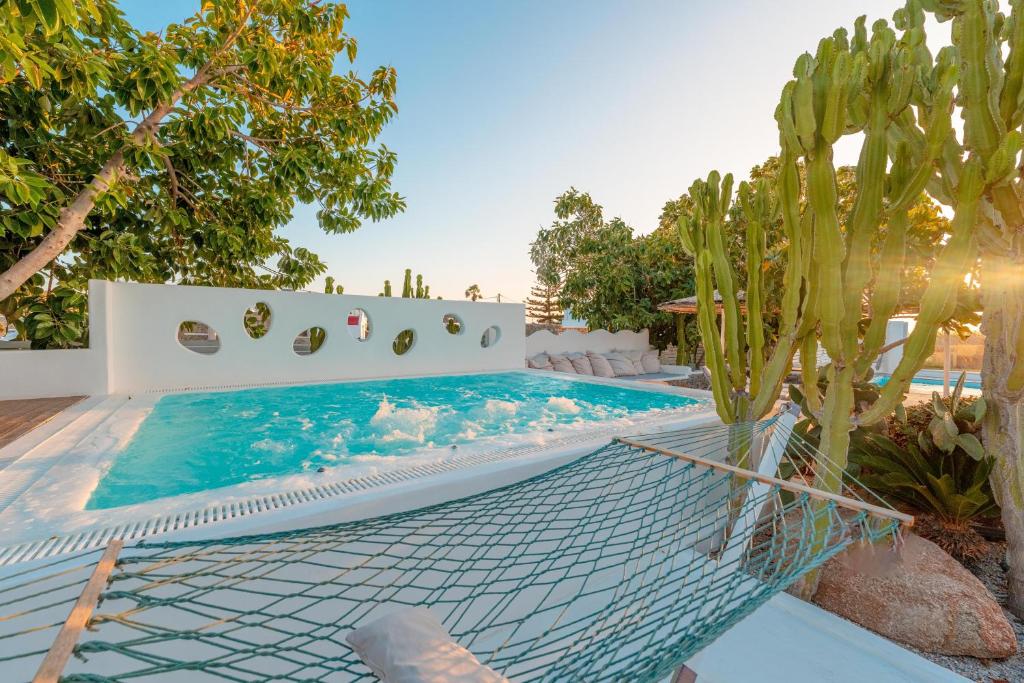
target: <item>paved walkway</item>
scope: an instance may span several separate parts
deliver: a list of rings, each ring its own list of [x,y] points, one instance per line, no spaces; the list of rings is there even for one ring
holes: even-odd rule
[[[47,421],[68,407],[82,400],[83,396],[12,400],[0,401],[0,449],[24,434]]]

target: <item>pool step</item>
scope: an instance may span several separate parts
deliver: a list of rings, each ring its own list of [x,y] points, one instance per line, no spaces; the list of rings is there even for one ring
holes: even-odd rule
[[[128,400],[127,396],[91,397],[65,410],[69,414],[58,420],[54,419],[39,428],[42,432],[29,434],[6,447],[3,451],[17,447],[22,450],[20,455],[10,455],[10,463],[0,471],[0,514],[45,475],[47,471],[73,452],[78,444],[88,437]],[[28,445],[21,439],[29,439]]]

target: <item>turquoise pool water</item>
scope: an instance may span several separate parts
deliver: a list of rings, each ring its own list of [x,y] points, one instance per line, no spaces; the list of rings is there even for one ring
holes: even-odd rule
[[[692,406],[699,401],[680,395],[561,379],[521,372],[386,380],[166,395],[159,400],[106,472],[86,505],[86,509],[104,509],[278,476],[398,457],[426,448],[457,446],[521,434],[541,433],[575,424],[626,418]]]
[[[916,375],[913,380],[913,384],[941,387],[944,384],[942,379],[929,376]],[[889,380],[891,375],[885,374],[881,374],[875,376],[871,381],[883,387]],[[972,389],[981,389],[981,382],[977,380],[973,380],[969,377],[965,380],[964,387]],[[950,382],[951,389],[956,383],[960,374],[951,375]]]

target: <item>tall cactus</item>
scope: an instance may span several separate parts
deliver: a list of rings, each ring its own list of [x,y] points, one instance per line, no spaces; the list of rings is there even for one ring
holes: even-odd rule
[[[412,273],[411,269],[406,269],[404,275],[402,294],[402,298],[413,298],[412,277]]]
[[[953,21],[952,45],[941,49],[935,61],[935,70],[942,64],[956,64],[957,105],[964,122],[962,140],[951,134],[941,139],[927,126],[924,137],[914,130],[909,116],[897,119],[894,136],[906,142],[916,160],[927,156],[926,147],[941,146],[937,163],[923,168],[931,195],[954,209],[965,233],[973,228],[967,257],[972,258],[976,242],[980,263],[983,311],[981,330],[986,335],[981,388],[988,408],[982,427],[986,448],[999,458],[992,475],[993,489],[1000,504],[1008,542],[1009,608],[1020,617],[1024,617],[1024,275],[1024,188],[1018,169],[1020,161],[1020,129],[1024,119],[1024,0],[1009,0],[1010,13],[1002,13],[998,3],[986,0],[910,0],[897,18],[923,34],[923,9],[933,13],[939,21]],[[921,64],[932,64],[932,55],[922,48],[916,55]],[[898,378],[903,386],[910,379],[905,368]],[[928,110],[927,92],[918,107]]]
[[[684,249],[694,257],[698,308],[698,325],[704,343],[706,362],[711,371],[713,392],[719,416],[728,423],[759,418],[770,411],[778,397],[783,381],[791,368],[793,355],[798,347],[805,301],[800,292],[805,290],[810,246],[804,239],[799,223],[798,196],[790,191],[797,171],[791,160],[784,157],[777,190],[763,180],[755,184],[741,183],[738,194],[740,207],[747,221],[747,315],[744,329],[739,301],[738,279],[728,258],[723,231],[726,217],[732,201],[732,176],[712,172],[706,181],[698,180],[689,188],[694,210],[679,217],[678,228]],[[779,340],[769,356],[764,337],[761,310],[763,295],[763,263],[765,255],[764,228],[781,213],[783,226],[790,245],[784,279],[786,284]],[[714,295],[716,288],[721,294],[725,349],[719,343]],[[747,362],[749,353],[751,372],[748,381]]]
[[[880,421],[902,400],[910,379],[932,352],[938,327],[951,317],[962,277],[974,255],[973,229],[988,167],[973,153],[958,161],[946,158],[948,141],[953,135],[950,114],[959,65],[952,53],[941,53],[933,64],[925,46],[920,11],[910,7],[898,15],[899,37],[886,21],[875,22],[869,35],[862,17],[856,23],[852,38],[842,28],[820,42],[815,55],[804,54],[795,62],[794,79],[784,86],[777,113],[783,168],[775,188],[741,186],[740,200],[747,223],[748,290],[751,296],[745,339],[738,326],[733,277],[726,261],[721,232],[730,192],[730,176],[719,185],[717,173],[691,187],[695,210],[679,223],[684,247],[695,255],[705,348],[718,349],[713,317],[712,275],[725,300],[725,351],[709,355],[719,413],[727,420],[757,417],[770,409],[779,391],[774,383],[787,373],[792,354],[799,348],[807,405],[822,426],[822,447],[836,467],[818,468],[819,485],[836,491],[854,425]],[[856,415],[853,385],[864,380],[884,343],[886,322],[896,312],[906,243],[907,210],[932,180],[930,169],[944,164],[956,170],[956,186],[951,189],[959,200],[949,241],[942,249],[921,302],[921,320],[906,343],[903,359],[875,405]],[[760,336],[760,261],[765,253],[758,222],[771,215],[773,202],[778,204],[789,245],[780,339],[772,359],[760,371],[764,340]],[[864,135],[856,172],[856,191],[850,216],[840,214],[832,148],[843,135]],[[815,363],[819,338],[831,359],[825,395],[818,394]],[[993,139],[994,149],[1010,155],[1018,144],[1013,134]],[[806,168],[806,185],[801,188],[798,166]],[[876,243],[882,243],[879,259],[871,253]],[[746,354],[750,354],[751,377],[747,379]],[[870,319],[863,320],[866,297]]]

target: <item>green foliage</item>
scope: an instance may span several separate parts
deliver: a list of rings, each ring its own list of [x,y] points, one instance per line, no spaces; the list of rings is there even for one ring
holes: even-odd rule
[[[482,298],[482,294],[480,289],[478,285],[472,283],[465,291],[465,297],[475,302]]]
[[[883,423],[857,427],[852,433],[847,471],[861,483],[892,504],[909,506],[916,511],[933,515],[944,525],[957,526],[976,518],[991,515],[997,508],[988,479],[995,462],[978,437],[986,410],[985,399],[961,398],[966,374],[962,374],[949,399],[943,399],[934,392],[931,401],[906,409],[900,408],[894,417]],[[866,408],[879,401],[880,387],[868,381],[856,383],[854,387],[855,401]],[[813,444],[818,444],[822,427],[812,418],[802,420],[794,430]],[[791,387],[791,397],[803,407],[807,405],[805,396],[797,387]],[[826,372],[821,372],[819,391],[827,391]]]
[[[254,339],[258,339],[264,336],[269,330],[271,315],[270,307],[265,302],[257,302],[255,305],[247,310],[244,316],[244,323],[247,333]]]
[[[632,228],[618,218],[605,220],[601,206],[595,203],[589,194],[571,188],[555,200],[555,220],[549,228],[540,230],[531,246],[531,256],[541,285],[557,287],[561,303],[569,308],[573,316],[586,320],[591,329],[607,329],[611,331],[649,329],[652,343],[662,349],[676,338],[676,329],[672,314],[656,309],[661,302],[694,294],[692,262],[681,249],[672,230],[662,227],[647,235],[635,236]]]
[[[17,289],[1,306],[24,336],[47,331],[47,319],[31,321],[43,308],[68,320],[74,310],[56,311],[66,297],[43,302],[39,279],[12,269],[21,262],[41,271],[51,259],[37,250],[46,234],[68,238],[67,249],[43,273],[66,288],[84,292],[88,278],[260,288],[302,288],[326,269],[314,253],[293,246],[276,231],[290,220],[297,203],[317,203],[320,228],[333,235],[358,229],[362,221],[388,218],[404,208],[404,200],[390,189],[396,155],[373,142],[396,111],[394,69],[383,66],[362,79],[350,71],[334,72],[335,57],[352,62],[357,42],[345,32],[346,7],[332,2],[314,3],[307,0],[210,0],[193,16],[158,33],[142,33],[125,19],[114,0],[19,0],[0,4],[0,253],[0,286],[9,281]],[[62,335],[36,338],[44,345],[72,343]]]
[[[87,306],[87,297],[78,290],[58,285],[47,296],[34,297],[24,316],[25,334],[32,342],[32,348],[76,348],[88,343],[86,322]]]
[[[964,379],[962,375],[950,399],[944,402],[937,393],[933,393],[932,401],[924,405],[931,416],[927,428],[918,432],[916,443],[908,442],[902,446],[882,434],[867,434],[855,442],[855,448],[851,450],[851,462],[860,467],[860,480],[875,492],[892,501],[907,504],[918,510],[933,514],[946,524],[954,524],[993,514],[998,508],[988,481],[996,459],[988,454],[977,436],[985,413],[985,399],[978,399],[965,405],[960,398]]]

